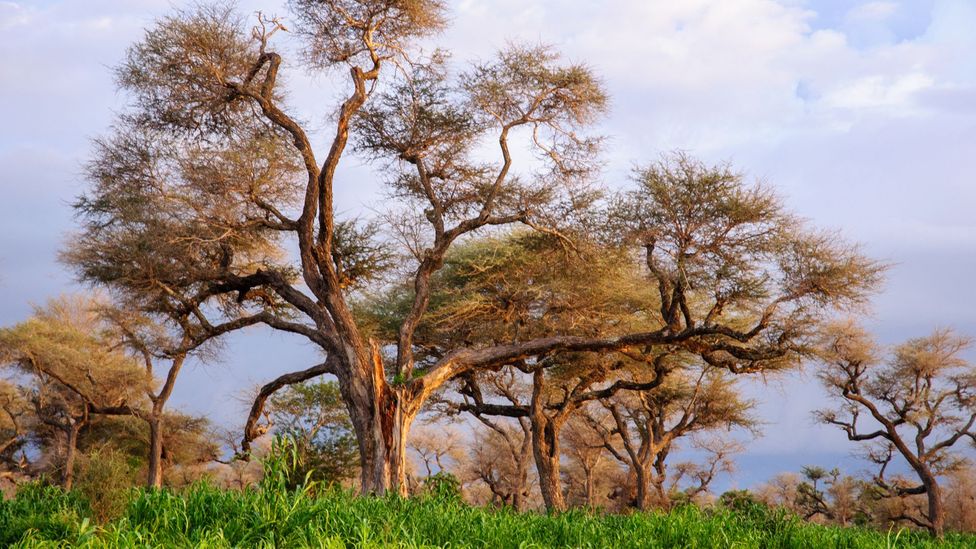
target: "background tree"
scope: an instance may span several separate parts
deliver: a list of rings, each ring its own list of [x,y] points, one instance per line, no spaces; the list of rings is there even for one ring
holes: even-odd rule
[[[28,393],[21,387],[10,381],[0,379],[0,477],[12,478],[23,471],[26,465],[26,457],[23,451],[30,442],[32,432],[36,427],[36,418],[32,413],[32,409]],[[22,452],[19,458],[16,452]]]
[[[635,484],[634,505],[641,510],[649,509],[653,503],[664,508],[669,508],[672,495],[669,490],[668,458],[682,438],[701,433],[713,433],[721,429],[741,428],[751,430],[757,428],[757,421],[750,413],[754,403],[741,398],[733,380],[722,370],[707,366],[672,372],[660,386],[650,390],[622,392],[600,401],[613,420],[609,429],[605,422],[591,419],[590,424],[600,436],[604,446],[619,462],[628,467]],[[696,477],[700,480],[696,494],[705,490],[720,468],[725,467],[729,456],[727,449],[716,446],[713,460],[703,470],[684,465],[671,475],[672,487],[684,477]]]
[[[207,418],[169,411],[162,419],[163,425],[161,440],[162,453],[160,463],[166,485],[184,486],[206,475],[206,470],[223,451],[212,435],[212,426]],[[140,475],[144,484],[150,465],[150,459],[153,437],[149,423],[136,415],[122,416],[99,416],[93,420],[79,438],[78,447],[83,454],[101,453],[102,457],[122,459]]]
[[[563,454],[567,461],[564,482],[567,488],[567,501],[589,508],[605,507],[608,502],[607,496],[611,491],[610,485],[619,469],[608,456],[603,445],[603,439],[593,429],[580,414],[572,417],[562,434],[563,444]]]
[[[268,409],[268,425],[271,434],[288,436],[294,439],[302,467],[293,472],[296,482],[302,482],[308,472],[314,479],[328,483],[345,483],[357,476],[358,458],[353,430],[336,382],[327,381],[314,381],[291,385],[271,398]]]
[[[870,455],[879,466],[874,480],[884,495],[896,497],[925,494],[928,508],[920,519],[908,514],[898,518],[908,520],[926,528],[935,536],[942,537],[945,526],[945,511],[942,490],[938,479],[963,465],[964,460],[953,448],[962,440],[976,441],[976,369],[959,355],[971,345],[971,341],[946,330],[938,330],[928,337],[913,339],[897,347],[889,360],[882,359],[878,349],[863,330],[849,323],[833,325],[825,331],[822,355],[824,363],[820,376],[825,386],[842,404],[841,409],[821,410],[817,415],[822,422],[840,427],[852,442],[881,442]],[[888,481],[886,474],[896,456],[902,458],[916,476],[920,484],[908,485]],[[862,412],[870,419],[866,432]]]
[[[864,482],[848,475],[844,475],[836,468],[829,470],[816,466],[804,466],[801,471],[805,480],[796,486],[796,503],[805,519],[820,517],[835,524],[847,526],[859,515],[864,516],[867,512],[862,502],[868,494]]]
[[[52,301],[42,308],[36,308],[32,318],[13,327],[0,330],[0,359],[31,379],[29,398],[37,421],[48,427],[47,432],[41,432],[43,446],[60,449],[61,459],[59,465],[63,487],[71,488],[79,434],[96,414],[129,414],[131,405],[138,403],[148,382],[146,375],[127,355],[114,347],[96,310],[97,303],[82,297],[63,297]]]
[[[526,418],[521,418],[517,421],[506,421],[486,418],[482,416],[482,422],[487,428],[477,430],[469,447],[466,471],[464,477],[469,483],[477,486],[482,485],[488,489],[489,494],[485,499],[473,498],[476,503],[484,503],[500,506],[508,506],[520,512],[530,508],[539,500],[532,496],[537,493],[537,485],[529,475],[529,471],[532,465],[531,429]]]
[[[409,445],[413,455],[418,461],[418,475],[422,475],[417,484],[440,473],[458,476],[455,472],[465,467],[463,461],[464,456],[463,447],[465,442],[460,433],[448,425],[432,423],[421,429],[415,429],[411,434]]]

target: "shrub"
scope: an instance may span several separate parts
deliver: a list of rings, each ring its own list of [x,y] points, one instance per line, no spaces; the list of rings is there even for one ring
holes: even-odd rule
[[[138,470],[133,467],[128,456],[115,450],[108,449],[92,451],[81,460],[75,474],[75,491],[87,500],[94,520],[101,525],[123,514],[130,499],[132,490],[138,483],[137,476]]]

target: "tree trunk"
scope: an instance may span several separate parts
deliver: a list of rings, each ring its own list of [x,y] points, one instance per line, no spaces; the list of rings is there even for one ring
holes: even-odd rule
[[[520,418],[519,423],[522,428],[523,438],[518,454],[512,456],[516,464],[516,477],[512,487],[512,505],[516,511],[520,512],[524,510],[528,493],[527,487],[528,483],[528,472],[529,464],[532,459],[532,438],[531,427],[527,425],[524,418]]]
[[[148,423],[150,431],[147,482],[149,488],[161,488],[163,481],[163,440],[164,430],[163,423],[165,406],[173,392],[177,378],[185,361],[186,353],[182,353],[173,359],[164,382],[158,394],[154,396],[150,395],[152,403],[152,410],[147,418],[144,414],[142,418]]]
[[[71,490],[73,483],[74,469],[76,458],[76,451],[78,435],[82,425],[80,422],[72,421],[67,431],[67,439],[65,451],[65,459],[64,468],[62,472],[62,487],[66,490]]]
[[[933,536],[940,539],[944,537],[945,517],[945,511],[942,499],[941,487],[939,486],[935,477],[927,472],[922,475],[923,486],[925,486],[928,503],[929,532]]]
[[[408,488],[406,481],[406,444],[410,427],[419,410],[419,404],[400,388],[391,388],[386,381],[382,362],[378,348],[373,348],[373,354],[357,374],[350,375],[345,369],[337,372],[341,392],[355,430],[359,449],[361,472],[361,493],[383,495],[391,491],[406,496]],[[363,356],[351,349],[346,356],[362,365]]]
[[[148,420],[150,434],[147,487],[161,489],[163,480],[162,456],[163,450],[163,430],[162,419],[160,415],[154,413]]]
[[[559,478],[560,470],[558,457],[554,458],[546,453],[536,452],[536,461],[538,469],[540,490],[547,510],[552,511],[563,511],[566,507],[561,488],[561,484]]]
[[[594,494],[595,490],[595,484],[594,471],[592,467],[588,467],[584,469],[585,477],[584,502],[586,507],[591,508],[593,507]]]
[[[566,507],[561,487],[560,470],[560,455],[558,435],[558,429],[554,421],[548,420],[542,413],[533,415],[532,422],[532,434],[533,452],[538,471],[540,491],[547,509],[551,511],[563,511]]]
[[[649,466],[637,462],[634,469],[635,475],[636,492],[634,506],[642,511],[646,511],[651,508],[650,487],[650,473]]]

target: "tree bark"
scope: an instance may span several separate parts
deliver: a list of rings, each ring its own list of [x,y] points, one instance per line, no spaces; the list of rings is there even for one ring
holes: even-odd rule
[[[942,496],[941,489],[934,475],[927,471],[921,475],[923,484],[925,486],[928,504],[929,533],[940,540],[944,537],[945,519],[945,511]]]
[[[587,508],[593,508],[595,486],[594,469],[591,467],[586,467],[584,471],[585,476],[584,495],[584,503]]]
[[[74,472],[74,468],[76,459],[78,434],[82,426],[81,422],[72,420],[67,430],[67,438],[65,452],[65,459],[64,468],[62,472],[62,487],[66,490],[71,490],[73,484]]]
[[[149,447],[148,474],[147,483],[148,487],[157,489],[162,487],[163,477],[162,457],[163,449],[163,432],[162,417],[154,413],[148,420],[150,435]]]
[[[538,472],[540,489],[546,508],[551,512],[559,512],[565,510],[566,506],[561,487],[559,434],[561,423],[560,418],[551,418],[546,415],[544,408],[543,393],[545,385],[544,370],[538,367],[533,373],[533,385],[530,409],[530,419],[532,430],[532,438],[533,450]]]
[[[348,368],[339,368],[336,373],[339,380],[340,391],[349,411],[359,446],[361,473],[361,491],[365,494],[382,495],[392,491],[404,496],[409,495],[406,479],[406,443],[410,428],[419,410],[422,400],[409,392],[406,386],[391,387],[385,378],[385,371],[378,347],[374,345],[370,356],[364,360],[361,352],[351,352],[347,354],[361,370],[369,370],[358,375],[348,375]]]
[[[566,506],[561,487],[560,476],[560,467],[557,443],[554,448],[547,444],[534,444],[534,451],[535,459],[538,469],[540,490],[547,510],[559,512],[565,510]]]
[[[635,481],[636,485],[635,507],[642,511],[646,511],[651,508],[650,487],[650,478],[651,474],[647,465],[638,462],[634,464]]]

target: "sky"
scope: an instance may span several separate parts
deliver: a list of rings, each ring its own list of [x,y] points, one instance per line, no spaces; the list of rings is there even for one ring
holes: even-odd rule
[[[853,0],[456,0],[451,3],[451,26],[434,41],[460,61],[485,59],[509,40],[553,44],[571,60],[585,62],[603,78],[611,97],[611,111],[599,130],[609,137],[603,178],[609,187],[625,186],[631,168],[681,149],[709,162],[726,162],[779,190],[789,207],[815,225],[839,230],[872,256],[892,264],[884,291],[877,296],[865,324],[887,345],[946,326],[976,337],[976,179],[976,0],[857,1]],[[74,223],[70,203],[85,187],[81,172],[93,138],[103,133],[127,100],[115,90],[111,69],[152,20],[183,2],[155,0],[0,1],[0,326],[26,319],[33,305],[79,288],[55,256]],[[749,444],[735,477],[723,480],[725,486],[749,487],[777,472],[811,464],[860,468],[842,432],[814,424],[810,413],[826,401],[811,368],[787,380],[748,384],[747,392],[759,400],[765,435]],[[296,338],[252,329],[229,338],[218,363],[193,365],[179,378],[173,403],[189,412],[207,414],[220,424],[237,423],[244,407],[240,399],[250,388],[286,371],[307,367],[316,359],[316,351]],[[323,139],[338,92],[329,78],[309,75],[293,66],[285,68],[295,107]],[[380,199],[380,180],[365,163],[351,157],[338,175],[337,202],[344,213],[363,211]],[[242,11],[288,14],[278,1],[243,0]]]

